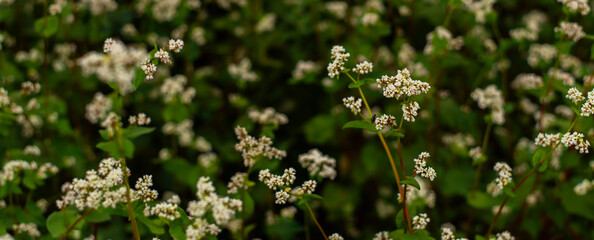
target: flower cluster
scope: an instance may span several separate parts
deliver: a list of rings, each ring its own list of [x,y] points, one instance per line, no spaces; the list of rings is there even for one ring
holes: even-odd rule
[[[248,116],[251,120],[260,124],[263,124],[282,125],[287,124],[289,120],[285,114],[277,112],[274,108],[270,107],[268,107],[261,111],[257,110],[256,108],[252,108],[248,109]]]
[[[299,61],[296,66],[292,73],[292,77],[299,80],[304,78],[308,73],[316,72],[320,69],[319,68],[318,64],[312,61]]]
[[[0,186],[5,185],[7,181],[11,181],[18,177],[21,172],[27,171],[34,172],[38,178],[42,180],[46,179],[49,174],[55,174],[58,172],[58,168],[54,165],[50,163],[45,163],[39,167],[36,161],[29,162],[22,160],[12,160],[5,163],[0,173]]]
[[[565,21],[561,22],[559,27],[554,28],[555,32],[562,32],[565,37],[572,40],[577,42],[578,41],[586,35],[582,28],[579,24],[571,22],[563,22]]]
[[[221,231],[221,229],[215,224],[209,224],[208,221],[204,220],[205,219],[198,218],[193,221],[191,225],[187,228],[185,232],[186,234],[186,238],[190,240],[197,240],[205,238],[208,235],[218,235]]]
[[[332,48],[331,53],[331,59],[333,59],[333,62],[329,64],[327,68],[328,72],[328,77],[333,78],[339,75],[340,71],[344,70],[344,65],[350,55],[350,53],[346,53],[346,51],[343,46],[339,46],[337,45]]]
[[[251,62],[248,58],[243,58],[239,63],[235,64],[230,64],[228,67],[228,71],[230,75],[234,78],[238,79],[242,82],[253,82],[257,80],[258,80],[258,76],[255,72],[251,71]]]
[[[210,212],[212,217],[217,225],[226,225],[235,217],[235,213],[242,210],[242,201],[238,199],[234,199],[217,195],[214,186],[209,177],[201,177],[197,183],[197,191],[196,195],[198,200],[193,200],[188,203],[187,211],[189,216],[196,219],[194,221],[203,221],[204,224],[207,224],[206,219],[207,213]]]
[[[270,169],[264,169],[259,172],[259,181],[264,183],[272,190],[278,190],[275,194],[275,204],[284,204],[288,201],[294,201],[298,197],[302,196],[305,194],[311,194],[314,192],[317,185],[317,182],[313,180],[309,180],[303,183],[302,186],[293,188],[292,185],[296,178],[295,171],[292,167],[288,169],[285,169],[283,175],[277,175],[270,173]]]
[[[360,74],[366,74],[370,72],[372,72],[373,66],[373,64],[369,62],[365,61],[364,62],[357,64],[355,68],[352,69],[352,71],[357,73]]]
[[[147,59],[141,64],[141,68],[146,76],[145,75],[145,80],[148,80],[153,79],[154,73],[155,73],[157,69],[156,65],[152,63],[149,59]]]
[[[230,194],[238,193],[238,189],[240,189],[247,190],[248,186],[246,185],[245,181],[247,178],[247,173],[241,172],[237,172],[236,174],[231,177],[231,181],[227,184],[228,189],[227,193]]]
[[[471,97],[478,103],[479,108],[483,109],[490,108],[491,110],[491,116],[492,120],[495,124],[502,125],[505,121],[503,108],[504,102],[503,97],[501,91],[497,89],[496,85],[490,85],[483,89],[476,89],[471,93]]]
[[[557,49],[553,46],[549,44],[533,44],[531,45],[530,46],[529,51],[527,59],[528,63],[531,67],[536,67],[539,63],[543,62],[547,64],[551,63],[552,60],[556,57],[558,53]]]
[[[144,175],[143,177],[138,179],[135,186],[136,191],[134,191],[134,199],[141,199],[146,203],[157,199],[158,195],[157,191],[149,188],[153,186],[152,176],[150,175]]]
[[[34,223],[20,223],[12,226],[13,230],[15,233],[16,234],[25,234],[25,233],[31,237],[32,238],[39,238],[41,235],[40,231],[37,229],[37,225]]]
[[[311,149],[310,151],[304,154],[299,155],[299,159],[298,160],[302,167],[307,169],[311,176],[319,176],[322,178],[328,178],[332,180],[336,177],[336,169],[335,171],[336,163],[336,159],[332,158],[327,155],[323,155],[318,149]]]
[[[588,92],[588,96],[586,102],[582,105],[581,112],[581,116],[586,116],[594,115],[594,90]]]
[[[452,230],[453,229],[451,229],[447,227],[442,227],[441,230],[441,240],[469,240],[466,238],[456,238]]]
[[[523,74],[519,74],[511,84],[512,88],[517,89],[537,89],[543,86],[543,81],[542,77],[532,73],[521,73]]]
[[[104,53],[108,53],[112,51],[112,47],[114,44],[115,43],[113,39],[112,38],[108,38],[104,41],[104,45],[103,49]]]
[[[420,214],[413,217],[413,223],[414,229],[425,229],[427,225],[430,222],[430,218],[428,218],[426,213],[420,213]]]
[[[377,233],[376,233],[373,239],[371,240],[391,240],[393,239],[389,236],[389,232],[387,231],[382,231]]]
[[[168,47],[170,51],[175,51],[173,52],[179,53],[182,49],[184,47],[184,43],[183,41],[179,39],[175,40],[174,39],[170,39],[168,43]]]
[[[576,12],[580,12],[583,15],[587,15],[590,11],[591,10],[589,4],[587,0],[557,0],[557,1],[562,3],[568,8],[572,11]]]
[[[410,97],[423,93],[427,93],[431,87],[428,83],[417,80],[413,80],[410,76],[410,72],[406,68],[398,71],[396,76],[387,76],[385,75],[375,81],[379,84],[378,85],[383,91],[383,95],[388,98],[394,98],[398,99],[404,95]]]
[[[496,234],[496,239],[494,240],[515,240],[515,237],[512,236],[510,232],[506,231],[499,233]]]
[[[166,64],[172,65],[172,62],[170,58],[169,52],[161,48],[154,54],[154,57],[160,59],[160,61]]]
[[[235,133],[239,142],[235,146],[235,150],[242,153],[242,157],[244,160],[244,164],[246,167],[250,167],[254,165],[258,157],[263,156],[261,157],[280,159],[284,158],[286,156],[286,152],[275,148],[271,146],[272,142],[270,138],[263,136],[258,139],[249,135],[248,134],[246,129],[239,126],[235,127]]]
[[[574,191],[576,194],[581,196],[586,194],[591,190],[594,188],[594,181],[589,181],[591,180],[584,179],[583,181],[578,184],[574,187]]]
[[[382,116],[378,117],[376,117],[374,122],[376,130],[381,130],[385,127],[387,126],[394,127],[392,126],[397,126],[397,124],[395,121],[395,117],[390,115],[384,114]]]
[[[548,71],[549,77],[550,75],[552,79],[561,80],[564,85],[569,86],[573,86],[575,83],[575,78],[570,74],[561,70],[552,68]]]
[[[538,39],[538,34],[541,30],[541,26],[547,21],[547,16],[541,12],[536,10],[532,10],[532,11],[525,15],[522,19],[526,26],[525,28],[518,28],[510,30],[509,34],[513,39],[520,40],[524,39],[534,41]]]
[[[150,214],[145,214],[145,216],[149,216],[152,215],[157,216],[160,218],[166,219],[170,221],[172,221],[181,217],[181,215],[178,210],[178,205],[174,203],[166,202],[162,202],[155,205],[155,206],[151,208],[147,206],[144,210]]]
[[[181,146],[188,146],[193,143],[194,137],[195,135],[192,129],[193,127],[193,122],[191,119],[187,119],[177,124],[172,122],[168,122],[164,124],[162,128],[162,132],[167,135],[178,135],[178,140]]]
[[[484,23],[485,22],[485,18],[487,14],[493,11],[493,6],[496,0],[481,0],[477,1],[471,0],[461,0],[464,4],[469,10],[475,14],[475,20],[480,23]]]
[[[578,104],[585,99],[581,91],[580,92],[577,88],[573,87],[574,88],[569,89],[566,96],[568,99],[572,100],[573,103]]]
[[[330,240],[344,240],[344,239],[341,235],[337,233],[334,233],[327,238]]]
[[[411,122],[415,122],[416,119],[414,118],[416,117],[418,113],[417,112],[420,108],[419,104],[418,103],[414,101],[411,101],[407,103],[403,103],[402,106],[403,116],[404,120]]]
[[[494,170],[498,172],[498,178],[494,181],[496,182],[499,189],[502,189],[508,184],[512,181],[512,170],[510,166],[506,163],[502,162],[497,162],[494,167]]]
[[[434,31],[428,33],[426,37],[427,43],[424,49],[424,54],[429,55],[433,53],[435,47],[432,42],[442,41],[446,41],[446,49],[451,50],[459,50],[464,44],[464,40],[462,36],[459,36],[453,39],[452,33],[446,28],[442,26],[437,26]]]
[[[150,124],[151,120],[151,118],[145,115],[147,114],[143,113],[140,113],[136,116],[133,116],[135,115],[130,116],[128,120],[131,125],[137,125],[139,126],[146,125]]]
[[[122,186],[124,174],[119,161],[112,158],[106,158],[100,162],[98,170],[90,170],[86,172],[86,177],[82,179],[77,178],[73,179],[72,184],[66,183],[61,187],[64,194],[61,199],[56,201],[57,207],[60,209],[67,206],[74,205],[81,211],[86,208],[97,208],[101,207],[108,208],[114,208],[117,203],[125,201],[126,188]]]
[[[560,133],[553,134],[539,133],[535,140],[535,144],[544,147],[553,147],[559,143],[560,141]]]
[[[434,169],[430,167],[426,167],[427,164],[426,161],[430,156],[430,154],[426,152],[422,152],[418,157],[418,158],[414,159],[415,165],[414,175],[418,175],[422,176],[422,177],[430,180],[433,181],[436,176],[436,173]]]
[[[589,141],[584,139],[584,134],[576,132],[569,132],[565,134],[562,136],[561,141],[566,147],[571,148],[573,148],[581,153],[589,153],[588,149],[590,145]]]
[[[355,99],[353,96],[351,96],[347,97],[342,99],[343,103],[346,107],[350,109],[353,114],[357,114],[361,112],[362,100],[363,99],[359,98]]]
[[[172,102],[177,96],[182,103],[187,104],[191,103],[196,94],[195,88],[190,86],[185,87],[188,81],[186,76],[182,75],[177,75],[172,77],[167,78],[160,87],[159,91],[163,98],[163,101],[166,103]]]

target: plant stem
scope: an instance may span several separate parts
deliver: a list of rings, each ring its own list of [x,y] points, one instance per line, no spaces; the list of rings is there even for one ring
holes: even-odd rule
[[[317,226],[324,237],[325,240],[328,240],[328,238],[323,229],[317,220],[312,210],[307,202],[305,202],[305,206],[306,206],[312,218]]]
[[[138,229],[135,218],[134,218],[132,206],[131,201],[131,191],[128,178],[129,174],[128,169],[126,164],[125,151],[124,152],[122,133],[119,123],[116,123],[115,126],[117,137],[117,141],[121,157],[121,168],[124,175],[123,177],[126,189],[126,195],[127,209],[129,217],[129,220],[131,223],[133,234],[135,240],[140,240]]]
[[[512,189],[512,192],[514,192],[521,187],[532,174],[550,157],[558,146],[559,146],[561,142],[557,142],[552,148],[546,156],[535,166],[533,168],[527,175],[523,177],[521,181]],[[486,235],[485,236],[486,239],[489,239],[489,237],[499,216],[500,215],[502,210],[509,198],[509,196],[506,196],[504,200],[499,207],[499,208],[496,214],[491,223]],[[577,119],[577,115],[574,115],[572,122],[567,132],[570,132],[573,127],[575,124]]]
[[[94,210],[93,208],[90,208],[81,215],[67,230],[64,234],[64,238],[66,238],[68,235],[80,221]]]
[[[387,145],[382,133],[378,131],[377,134],[381,141],[387,155],[390,161],[391,167],[393,171],[397,183],[398,191],[404,200],[405,193],[400,183],[400,178],[398,173],[396,167],[394,160],[390,151]],[[358,90],[362,99],[363,99],[365,106],[369,114],[369,117],[373,115],[363,92],[359,86]],[[409,230],[412,234],[412,226],[409,214],[405,214],[406,221],[408,224]],[[405,213],[408,213],[408,209],[405,201],[403,201],[403,208]],[[357,82],[349,73],[345,73],[353,82]]]

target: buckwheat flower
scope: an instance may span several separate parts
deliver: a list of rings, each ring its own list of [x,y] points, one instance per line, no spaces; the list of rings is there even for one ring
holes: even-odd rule
[[[497,233],[496,236],[496,240],[515,240],[515,236],[514,238],[508,231],[505,231],[501,233]]]
[[[114,41],[112,38],[108,38],[104,41],[104,45],[103,47],[104,53],[108,53],[112,51],[112,47],[115,42]]]
[[[48,9],[51,16],[52,15],[56,15],[62,12],[62,11],[66,4],[66,0],[56,0],[55,2],[50,5]]]
[[[356,65],[356,67],[351,70],[359,74],[366,74],[370,72],[372,72],[373,66],[373,64],[369,62],[365,61],[362,63],[360,63]]]
[[[494,170],[498,172],[498,177],[495,181],[500,189],[502,189],[508,184],[512,181],[512,170],[510,166],[506,163],[502,162],[497,162],[494,167]]]
[[[30,236],[32,238],[38,238],[42,235],[41,234],[37,228],[37,225],[34,223],[20,223],[18,224],[14,224],[12,227],[12,228],[16,235],[17,234],[26,234]]]
[[[151,120],[151,118],[147,116],[143,113],[141,113],[136,116],[130,116],[128,120],[131,125],[136,125],[141,126],[150,124]]]
[[[238,193],[238,189],[240,189],[247,190],[248,186],[245,183],[245,179],[247,178],[247,174],[242,172],[237,173],[231,177],[231,181],[227,184],[228,189],[227,193],[230,194]]]
[[[335,233],[331,235],[327,238],[330,240],[344,240],[344,239],[340,234],[336,233]]]
[[[591,10],[589,4],[587,0],[557,0],[557,1],[562,3],[572,11],[576,12],[580,12],[583,15],[587,15],[590,11]]]
[[[277,112],[274,108],[270,107],[265,108],[263,111],[260,111],[255,108],[251,107],[253,108],[248,109],[248,116],[251,120],[260,124],[285,125],[284,124],[288,123],[288,119],[286,115],[282,113]]]
[[[462,0],[462,1],[466,7],[471,12],[475,14],[475,20],[479,23],[484,23],[485,21],[485,16],[489,13],[493,11],[493,6],[496,0],[480,0],[476,1],[472,0]]]
[[[569,132],[565,134],[562,136],[561,141],[566,147],[571,148],[573,148],[583,154],[584,153],[589,153],[588,149],[590,145],[589,141],[584,139],[584,134],[576,132]]]
[[[310,176],[319,176],[322,178],[328,178],[334,180],[337,174],[335,169],[336,165],[336,161],[335,159],[323,154],[317,149],[312,149],[304,154],[299,155],[299,159],[298,160],[302,167],[307,168],[308,172],[309,172]]]
[[[381,232],[376,233],[373,239],[374,240],[391,240],[393,239],[389,236],[389,232],[387,231],[379,231]]]
[[[533,67],[535,67],[541,62],[543,62],[547,64],[551,63],[553,59],[557,56],[558,52],[556,48],[553,46],[549,44],[531,44],[530,46],[528,55],[527,60],[529,65]]]
[[[266,32],[274,30],[275,26],[276,18],[277,18],[276,14],[271,13],[267,13],[262,17],[256,25],[254,30],[258,33]]]
[[[418,103],[414,101],[410,101],[410,102],[403,104],[402,107],[403,114],[404,120],[411,122],[415,122],[415,117],[417,116],[417,112],[420,108],[419,104]]]
[[[30,81],[26,81],[21,84],[21,88],[20,92],[25,95],[29,95],[33,93],[37,93],[40,91],[41,85],[38,83],[34,83]]]
[[[182,40],[178,39],[176,40],[170,39],[168,45],[169,50],[177,53],[181,51],[184,46],[184,42]]]
[[[413,229],[425,229],[427,225],[430,221],[430,218],[428,218],[426,213],[420,213],[420,214],[413,217]]]
[[[283,183],[280,176],[275,175],[270,173],[270,169],[264,169],[259,172],[259,181],[260,181],[267,185],[269,189],[274,190],[278,189],[276,188],[283,185]]]
[[[80,3],[79,7],[86,8],[94,15],[99,15],[107,12],[114,11],[117,7],[117,2],[114,0],[81,0]]]
[[[454,234],[450,228],[443,227],[442,229],[441,227],[441,240],[453,240],[455,239],[455,235]]]
[[[479,146],[470,149],[469,154],[470,157],[475,160],[481,158],[483,156],[482,152],[482,148]]]
[[[581,112],[580,116],[586,116],[586,117],[591,115],[594,114],[594,90],[588,92],[588,97],[586,102],[582,105]]]
[[[154,55],[155,58],[159,58],[161,61],[162,62],[166,64],[172,64],[172,62],[170,58],[169,52],[168,52],[161,48]]]
[[[356,115],[361,112],[361,109],[362,99],[360,98],[355,99],[353,96],[348,96],[350,97],[344,98],[342,100],[344,105],[351,110],[352,113]]]
[[[348,7],[348,5],[346,2],[340,1],[333,1],[325,3],[325,6],[326,10],[335,16],[339,19],[344,19],[346,15],[346,11]]]
[[[287,207],[280,210],[280,215],[285,218],[288,218],[293,219],[297,211],[297,209],[293,206],[289,206],[291,207]]]
[[[41,151],[38,146],[33,145],[29,145],[25,147],[23,151],[23,154],[28,155],[39,156],[41,155]]]
[[[548,73],[553,79],[561,80],[565,86],[571,86],[575,85],[575,78],[570,74],[566,72],[556,69],[551,68]]]
[[[390,115],[384,114],[381,116],[376,118],[374,124],[375,122],[375,128],[378,130],[382,130],[384,127],[389,126],[396,126],[395,117]]]
[[[181,214],[179,213],[177,204],[174,204],[165,202],[161,202],[154,206],[151,210],[151,215],[155,215],[161,218],[167,219],[170,221],[172,221],[181,217]]]
[[[304,182],[301,188],[302,191],[307,194],[312,194],[314,192],[317,185],[317,182],[313,180],[309,180],[305,182]]]
[[[141,68],[144,72],[146,76],[145,79],[146,80],[153,79],[154,73],[156,72],[157,68],[155,64],[151,63],[151,61],[150,60],[146,60],[141,64]]]
[[[436,176],[436,173],[434,169],[430,167],[426,167],[426,160],[430,157],[429,153],[425,152],[423,152],[417,157],[419,158],[414,159],[415,165],[414,175],[419,175],[432,181],[433,181]]]
[[[158,191],[149,188],[153,186],[152,176],[150,175],[144,175],[143,177],[138,179],[135,186],[134,197],[134,199],[142,199],[144,203],[154,200],[156,200],[158,196]]]
[[[277,191],[275,195],[275,204],[285,204],[289,197],[290,197],[289,193],[286,192],[282,190],[281,191]]]
[[[0,88],[0,107],[9,105],[10,103],[10,99],[8,95],[8,93],[4,88]]]
[[[235,146],[235,150],[242,153],[242,156],[244,160],[244,165],[247,167],[252,166],[256,162],[256,158],[260,156],[272,159],[272,158],[280,160],[286,156],[286,152],[275,148],[271,146],[272,142],[270,138],[264,136],[257,139],[253,137],[248,135],[246,130],[238,125],[235,129],[235,133],[239,141]]]
[[[497,89],[496,85],[488,85],[484,90],[478,88],[474,90],[471,94],[473,100],[477,101],[479,108],[484,109],[489,108],[491,111],[491,116],[494,123],[500,125],[505,122],[504,115],[503,107],[504,103],[503,97],[501,91]]]
[[[327,69],[329,73],[328,74],[328,75],[331,79],[340,74],[340,71],[344,70],[344,65],[350,55],[350,53],[346,53],[346,50],[341,46],[335,45],[331,50],[331,59],[333,59],[333,62],[328,65]]]
[[[594,188],[594,181],[592,181],[592,182],[586,179],[584,179],[584,180],[575,186],[574,189],[573,189],[576,194],[582,196],[586,194],[593,188]]]
[[[258,75],[254,72],[251,69],[251,61],[246,58],[242,58],[239,63],[235,64],[229,64],[228,69],[229,74],[234,78],[238,79],[243,82],[253,82],[258,80]]]
[[[383,93],[385,97],[390,98],[394,98],[398,99],[402,96],[405,95],[410,97],[418,95],[422,93],[427,93],[431,86],[428,83],[417,80],[413,80],[410,76],[409,70],[405,68],[402,70],[398,70],[397,75],[395,76],[387,76],[385,75],[378,79],[376,81],[379,87],[383,89]]]
[[[544,147],[553,147],[560,142],[560,133],[554,134],[539,133],[535,140],[535,144]]]
[[[523,74],[519,74],[511,84],[512,88],[517,89],[537,89],[543,86],[543,81],[542,77],[532,73],[521,73]]]
[[[318,64],[312,61],[307,61],[299,60],[295,68],[292,73],[292,77],[299,80],[304,78],[308,73],[316,72],[320,69],[319,68]]]
[[[564,21],[560,23],[560,26],[554,28],[555,32],[562,32],[565,37],[569,39],[571,39],[576,42],[578,41],[586,35],[582,28],[579,24],[571,22],[564,22]]]
[[[585,99],[582,94],[577,88],[573,87],[574,88],[569,89],[566,96],[568,99],[572,100],[573,103],[578,104]]]

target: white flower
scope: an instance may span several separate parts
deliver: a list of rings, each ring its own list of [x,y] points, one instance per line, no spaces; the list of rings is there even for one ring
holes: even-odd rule
[[[563,22],[565,21],[561,22],[559,27],[554,28],[555,32],[562,32],[565,37],[577,42],[578,41],[586,35],[582,28],[579,24],[571,22]]]
[[[328,72],[328,77],[333,78],[339,75],[340,71],[344,70],[344,63],[349,60],[348,59],[349,55],[350,57],[350,53],[345,53],[346,51],[344,47],[336,45],[332,48],[331,53],[331,59],[333,59],[333,62],[329,64],[327,68]]]
[[[496,236],[496,240],[515,240],[515,236],[514,238],[508,231],[505,231],[501,233],[497,233]]]
[[[310,176],[315,176],[317,175],[323,178],[328,178],[332,180],[336,177],[336,169],[335,171],[336,164],[336,159],[332,158],[327,155],[323,155],[318,149],[312,149],[304,154],[299,155],[299,159],[298,160],[302,167],[307,168],[308,172],[309,172]]]
[[[361,112],[361,109],[362,99],[360,98],[355,99],[353,96],[348,96],[350,97],[344,98],[342,100],[344,105],[351,110],[352,113],[356,115],[357,114]]]
[[[351,70],[359,74],[366,74],[370,72],[372,72],[373,66],[373,64],[369,62],[365,61],[362,63],[360,63],[356,65],[356,67]]]
[[[584,100],[585,99],[582,94],[577,88],[573,87],[574,88],[569,89],[566,96],[568,99],[572,100],[573,103],[577,104]]]
[[[498,178],[494,181],[496,182],[498,187],[501,189],[512,181],[512,170],[510,166],[506,163],[502,162],[497,162],[494,167],[494,170],[498,172]]]
[[[543,81],[542,77],[532,73],[521,73],[523,74],[519,74],[511,84],[512,88],[517,89],[537,89],[543,86]]]
[[[501,91],[497,89],[496,85],[488,85],[484,90],[477,88],[471,93],[471,97],[478,103],[479,108],[483,109],[490,108],[491,110],[491,116],[494,123],[500,125],[505,122],[504,115],[503,107],[504,103],[503,97]]]
[[[414,159],[415,165],[414,175],[420,175],[424,178],[426,178],[432,181],[433,181],[436,176],[436,173],[434,169],[430,167],[426,167],[427,164],[426,161],[430,156],[430,154],[426,152],[422,152],[418,157],[418,158]]]
[[[331,235],[327,238],[330,240],[344,240],[344,239],[340,234],[336,233],[335,233]]]
[[[557,1],[562,3],[566,6],[572,11],[576,12],[580,12],[583,15],[587,15],[590,11],[591,10],[589,4],[587,0],[557,0]]]
[[[417,116],[417,112],[420,108],[419,104],[418,103],[414,101],[411,101],[402,105],[403,116],[405,120],[411,122],[415,122],[415,117]]]
[[[375,122],[375,128],[378,130],[382,130],[384,127],[389,126],[396,126],[395,117],[390,115],[384,114],[381,116],[376,118],[374,124]]]
[[[584,195],[589,192],[593,187],[594,189],[594,181],[592,181],[592,182],[586,179],[583,180],[583,181],[578,184],[574,187],[574,192],[578,195]]]
[[[275,201],[276,204],[285,204],[288,199],[291,196],[288,193],[282,190],[281,191],[277,191],[275,195],[276,200]]]
[[[584,134],[576,132],[569,132],[565,134],[564,134],[561,140],[561,141],[565,146],[569,148],[573,148],[581,153],[589,153],[588,149],[590,145],[589,141],[584,139]]]
[[[540,146],[547,147],[553,147],[560,142],[560,133],[554,134],[547,134],[539,133],[535,140],[535,144]]]
[[[108,53],[112,51],[112,47],[114,43],[114,40],[111,38],[107,38],[104,43],[104,45],[103,50],[104,48],[104,53]]]
[[[173,51],[177,53],[181,51],[184,46],[184,42],[183,41],[179,39],[175,40],[174,39],[170,39],[168,43],[168,47],[170,51]]]
[[[594,114],[594,90],[588,92],[588,97],[586,102],[582,105],[581,112],[581,116],[586,116],[586,117],[591,115]]]
[[[421,213],[418,215],[413,217],[413,223],[414,229],[425,229],[427,225],[430,221],[430,218],[428,218],[426,213]]]
[[[387,76],[385,75],[378,79],[376,81],[379,87],[383,89],[383,93],[385,97],[390,98],[394,98],[398,99],[402,96],[405,95],[410,97],[418,95],[422,93],[427,93],[431,86],[428,83],[417,80],[413,80],[410,76],[410,72],[406,68],[402,70],[398,70],[397,76]]]

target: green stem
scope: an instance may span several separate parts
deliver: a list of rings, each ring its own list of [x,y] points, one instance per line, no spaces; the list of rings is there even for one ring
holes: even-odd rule
[[[66,239],[68,235],[80,221],[94,210],[93,208],[90,208],[81,215],[67,230],[64,234],[64,239]]]
[[[129,174],[126,162],[125,153],[123,145],[123,141],[122,132],[119,123],[114,123],[115,127],[117,136],[117,141],[121,157],[121,168],[124,175],[123,177],[126,189],[126,202],[129,219],[132,228],[133,234],[135,240],[140,240],[137,224],[134,216],[131,201],[132,201],[131,196],[131,191],[128,178]]]
[[[311,208],[307,202],[305,202],[305,206],[306,206],[312,218],[322,234],[325,240],[328,240],[328,238],[323,229],[317,220]]]

